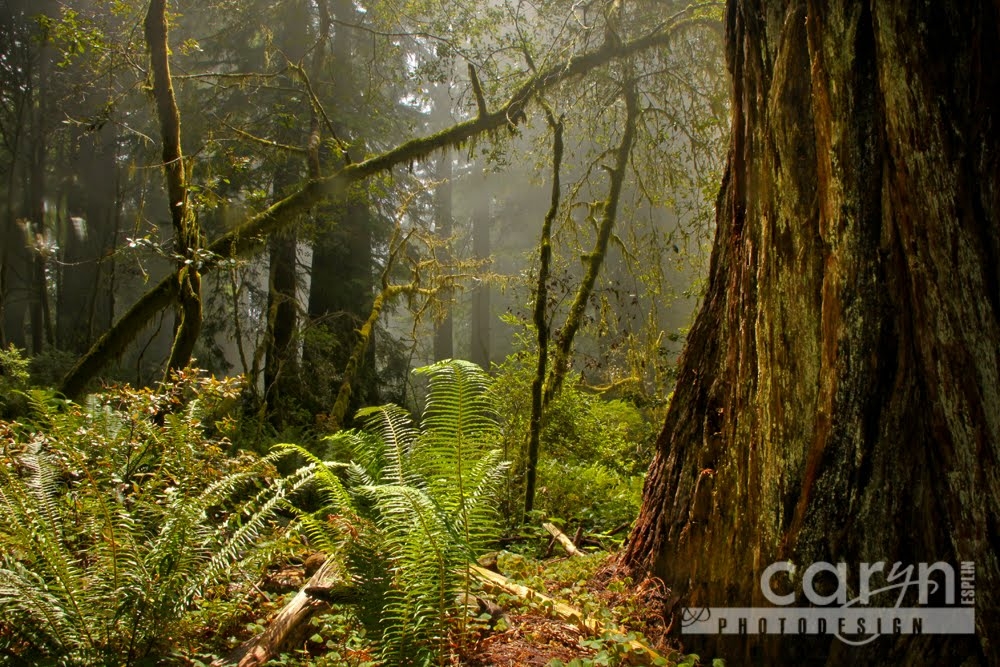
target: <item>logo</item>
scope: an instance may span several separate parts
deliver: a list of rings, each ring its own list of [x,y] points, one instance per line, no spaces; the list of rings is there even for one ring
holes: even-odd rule
[[[790,561],[779,561],[766,567],[760,577],[761,593],[774,607],[721,608],[717,607],[687,608],[682,613],[682,634],[797,635],[831,635],[849,645],[862,645],[888,634],[975,634],[975,563],[961,562],[957,572],[953,565],[943,562],[904,565],[898,561],[888,568],[886,562],[861,563],[857,575],[857,596],[849,597],[849,571],[846,563],[816,562],[807,567],[801,578],[801,590],[810,606],[796,606],[796,593],[777,594],[772,587],[772,580],[780,573],[785,573],[790,581],[796,576],[796,567]]]

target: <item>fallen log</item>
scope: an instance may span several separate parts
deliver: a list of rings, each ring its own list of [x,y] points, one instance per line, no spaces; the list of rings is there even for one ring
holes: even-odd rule
[[[330,557],[326,560],[291,600],[274,618],[264,632],[236,648],[231,654],[212,663],[212,667],[256,667],[304,642],[309,631],[309,622],[312,617],[332,604],[350,602],[355,596],[351,583],[344,577],[335,558]]]
[[[553,524],[545,521],[542,526],[552,535],[554,539],[558,540],[566,552],[571,556],[585,555],[579,550],[570,538],[563,533],[560,529]]]
[[[626,634],[617,627],[587,616],[581,611],[572,606],[549,597],[530,588],[511,581],[502,575],[472,564],[470,569],[482,583],[484,589],[492,593],[503,592],[543,607],[560,618],[596,635],[611,633]],[[633,651],[647,654],[653,662],[664,657],[653,648],[640,641],[633,639],[626,642]]]

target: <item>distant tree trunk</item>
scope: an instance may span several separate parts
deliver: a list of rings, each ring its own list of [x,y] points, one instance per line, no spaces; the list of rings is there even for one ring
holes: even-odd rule
[[[297,288],[297,235],[289,229],[271,236],[269,247],[268,335],[265,350],[264,385],[269,406],[276,418],[281,410],[280,399],[284,393],[284,387],[293,384],[297,371],[295,345],[298,317]]]
[[[453,176],[452,151],[446,150],[438,157],[436,179],[440,182],[435,191],[435,230],[438,237],[448,243],[453,233],[453,217],[452,196],[453,190],[451,180]],[[436,324],[434,338],[434,359],[438,361],[454,358],[454,326],[451,303],[451,292],[441,293],[441,300],[445,303],[446,311],[442,320]],[[449,261],[451,254],[443,250],[437,261]]]
[[[53,103],[49,91],[49,75],[52,63],[52,47],[48,44],[48,36],[43,36],[39,48],[39,52],[32,89],[32,137],[30,147],[28,182],[25,190],[28,200],[25,205],[33,250],[30,269],[28,314],[30,323],[32,353],[37,355],[43,351],[46,345],[54,343],[48,301],[47,261],[48,235],[46,210],[47,184],[47,171],[49,155],[49,111]]]
[[[272,236],[269,241],[268,331],[265,341],[264,385],[269,414],[273,423],[280,428],[287,408],[281,399],[287,394],[296,394],[293,389],[298,379],[297,347],[299,323],[298,314],[298,233],[296,227],[291,227]],[[283,53],[292,66],[301,66],[308,46],[308,27],[312,19],[306,0],[294,0],[283,12],[284,24],[280,42]],[[274,200],[279,202],[300,179],[303,165],[313,169],[315,165],[304,165],[296,158],[289,158],[276,164],[272,186]],[[300,130],[288,129],[286,143],[307,146],[311,138]],[[312,163],[317,151],[312,151],[308,162]]]
[[[56,309],[56,332],[59,349],[84,354],[99,333],[107,327],[112,316],[112,295],[110,275],[112,251],[115,245],[118,199],[114,145],[118,137],[109,123],[106,127],[74,138],[81,146],[72,164],[76,177],[68,195],[67,224],[61,240],[62,267]]]
[[[373,376],[375,371],[376,339],[373,324],[363,345],[363,354],[356,358],[354,354],[362,338],[360,334],[371,311],[376,289],[373,249],[375,220],[366,190],[362,187],[349,188],[344,198],[323,208],[314,245],[308,310],[314,335],[307,342],[305,353],[311,361],[306,368],[315,411],[342,410],[344,415],[352,415],[361,404],[375,401]],[[359,133],[345,121],[359,109],[358,88],[354,66],[358,31],[347,27],[360,22],[358,11],[350,0],[331,0],[329,7],[335,19],[330,54],[335,65],[331,74],[339,105],[329,110],[338,136],[350,140]],[[338,391],[338,385],[349,379],[352,386],[348,392]]]
[[[490,369],[491,324],[490,295],[490,286],[488,282],[480,281],[473,287],[472,296],[471,344],[470,360],[486,370]],[[492,227],[492,217],[491,202],[487,200],[476,209],[472,222],[472,235],[473,257],[477,260],[488,260],[491,250],[490,234]]]
[[[733,127],[727,169],[717,203],[717,228],[707,293],[683,355],[677,386],[648,476],[640,515],[622,559],[625,566],[663,578],[682,606],[765,606],[758,584],[763,568],[786,558],[803,567],[817,561],[844,562],[857,574],[860,562],[975,562],[977,635],[889,636],[855,649],[828,636],[737,638],[702,646],[686,635],[687,649],[720,653],[734,664],[999,664],[1000,532],[1000,205],[1000,4],[971,0],[967,3],[731,0],[727,12],[728,61],[733,79]]]
[[[29,284],[27,280],[31,259],[26,240],[25,229],[17,219],[15,206],[16,174],[19,165],[17,148],[20,140],[20,131],[14,142],[15,149],[11,158],[11,163],[7,186],[7,208],[0,252],[0,317],[1,343],[5,346],[11,343],[22,349],[27,345],[25,326],[26,304]]]

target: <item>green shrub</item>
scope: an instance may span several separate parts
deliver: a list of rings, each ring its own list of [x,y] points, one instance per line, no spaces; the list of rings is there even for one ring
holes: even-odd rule
[[[0,347],[0,419],[14,419],[27,409],[27,397],[25,392],[28,388],[30,379],[29,368],[30,364],[29,360],[23,358],[19,350],[13,343],[7,348]]]
[[[640,503],[643,478],[652,456],[656,427],[645,412],[625,399],[606,400],[596,393],[582,389],[578,374],[568,379],[543,416],[535,508],[545,515],[580,524],[592,531],[608,531],[634,519]],[[494,389],[502,426],[504,456],[513,460],[514,473],[505,489],[504,514],[516,517],[523,502],[523,485],[519,475],[523,468],[530,410],[532,372],[516,354],[499,367]]]
[[[226,458],[226,441],[206,438],[203,419],[237,392],[236,383],[207,380],[189,372],[154,390],[119,390],[90,398],[84,407],[36,390],[28,393],[31,403],[30,420],[19,423],[0,422],[0,569],[0,652],[28,664],[93,665],[134,665],[166,653],[183,614],[237,566],[248,567],[267,552],[252,549],[269,530],[275,513],[285,498],[307,482],[301,476],[268,484],[275,474],[271,461],[250,457]]]

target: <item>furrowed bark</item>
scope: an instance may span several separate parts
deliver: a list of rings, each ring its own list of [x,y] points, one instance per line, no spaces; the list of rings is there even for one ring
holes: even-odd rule
[[[769,606],[760,589],[760,573],[773,562],[790,559],[800,571],[814,562],[846,563],[853,598],[861,563],[974,563],[976,635],[888,635],[856,648],[827,635],[685,636],[686,649],[743,664],[1000,664],[1000,648],[995,639],[1000,599],[1000,471],[1000,126],[995,117],[1000,104],[1000,7],[990,1],[961,3],[731,0],[727,12],[727,52],[733,80],[733,129],[727,167],[717,203],[717,228],[707,293],[683,354],[676,389],[646,482],[642,508],[621,562],[634,571],[658,575],[672,589],[680,608]],[[805,605],[800,579],[776,581],[777,593],[797,593],[797,605]],[[873,607],[893,607],[896,595],[871,600]]]
[[[298,190],[217,239],[205,248],[209,257],[201,268],[202,273],[231,258],[250,255],[263,248],[270,234],[292,223],[296,216],[325,198],[342,196],[350,185],[397,166],[419,161],[444,148],[460,148],[469,140],[520,122],[528,105],[537,94],[575,77],[582,76],[609,62],[667,44],[672,34],[681,28],[698,27],[714,28],[715,24],[711,19],[684,18],[682,12],[647,35],[624,43],[606,43],[594,50],[556,64],[532,76],[495,112],[459,123],[439,133],[407,141],[393,149],[364,161],[347,165],[330,176],[310,179]],[[146,294],[79,360],[62,381],[60,391],[69,398],[77,398],[92,378],[127,347],[156,313],[170,305],[176,294],[162,283],[176,279],[169,276]]]

